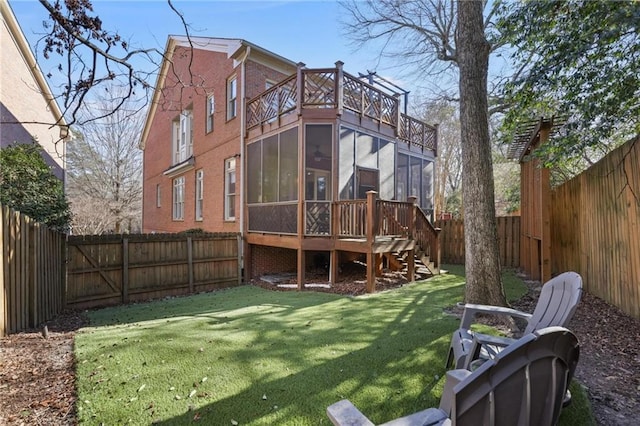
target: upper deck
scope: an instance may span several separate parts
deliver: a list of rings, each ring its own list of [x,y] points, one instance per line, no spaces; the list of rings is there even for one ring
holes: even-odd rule
[[[273,129],[307,115],[317,117],[340,117],[351,115],[361,124],[374,124],[382,132],[391,134],[398,139],[423,150],[430,150],[437,154],[437,128],[400,112],[400,95],[391,95],[343,71],[341,62],[336,62],[336,68],[314,69],[306,69],[300,63],[296,73],[247,102],[246,111],[246,133],[251,136]]]

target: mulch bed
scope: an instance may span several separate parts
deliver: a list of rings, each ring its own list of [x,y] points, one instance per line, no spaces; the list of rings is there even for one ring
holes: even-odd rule
[[[568,327],[577,335],[580,343],[580,358],[576,371],[576,379],[587,388],[594,414],[599,425],[614,426],[630,426],[639,424],[640,410],[640,321],[625,314],[614,306],[584,291],[575,314]],[[526,282],[529,286],[529,293],[512,305],[515,309],[532,312],[537,302],[540,282]]]
[[[15,425],[76,425],[73,344],[75,332],[87,322],[82,312],[66,312],[47,324],[48,334],[46,339],[40,330],[16,334],[0,339],[0,393],[2,400],[0,407],[0,424]],[[577,334],[581,344],[581,353],[576,376],[587,388],[599,425],[614,426],[636,425],[640,416],[640,321],[629,317],[604,301],[585,293],[569,327]],[[364,282],[361,276],[357,277],[353,274],[342,274],[342,280],[330,289],[314,288],[313,291],[330,291],[342,294],[357,295],[364,293]],[[518,309],[531,312],[537,300],[536,283],[530,283],[530,292],[513,306]],[[376,285],[378,291],[394,288],[405,284],[406,280],[388,274],[380,278]],[[258,281],[256,285],[271,289],[279,289],[272,284]]]
[[[88,322],[81,312],[71,311],[62,314],[52,321],[47,323],[47,334],[41,330],[14,334],[0,340],[0,393],[2,400],[0,407],[0,424],[23,425],[76,425],[75,410],[75,366],[73,352],[73,342],[75,331]]]

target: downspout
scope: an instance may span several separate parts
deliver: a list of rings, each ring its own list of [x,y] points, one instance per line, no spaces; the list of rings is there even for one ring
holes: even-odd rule
[[[245,156],[246,112],[245,96],[246,83],[246,70],[245,63],[251,51],[251,46],[247,46],[245,53],[241,60],[241,76],[242,76],[240,84],[241,101],[240,122],[240,157],[241,169],[239,186],[240,190],[240,227],[241,243],[239,247],[240,255],[240,271],[244,270],[244,258],[245,222],[245,168]]]

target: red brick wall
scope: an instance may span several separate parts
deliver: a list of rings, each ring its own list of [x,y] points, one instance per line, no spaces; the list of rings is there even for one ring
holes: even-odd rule
[[[248,100],[254,98],[265,90],[267,80],[277,83],[283,80],[290,75],[281,73],[266,66],[249,60],[246,64],[246,75],[247,79],[246,83],[246,99]]]
[[[293,272],[297,272],[297,251],[292,249],[279,248],[266,246],[250,245],[251,255],[251,277],[258,277],[262,275],[270,273]]]
[[[214,232],[240,232],[240,188],[242,165],[240,160],[241,102],[241,66],[233,67],[233,60],[228,58],[226,53],[221,53],[181,47],[177,47],[173,56],[173,65],[169,70],[153,119],[144,152],[143,211],[143,232],[177,232],[195,227]],[[172,164],[172,122],[185,109],[191,109],[193,114],[193,152],[195,160],[195,168],[169,178],[163,174]],[[264,91],[266,80],[281,81],[285,75],[267,67],[249,60],[246,64],[246,94],[251,98]],[[224,221],[224,161],[236,155],[236,221]],[[185,176],[185,189],[184,220],[173,221],[173,178]],[[236,74],[238,83],[238,108],[236,117],[227,121],[226,100],[226,87],[228,78]],[[195,221],[195,176],[198,169],[204,170],[203,220]],[[206,134],[206,101],[209,94],[215,95],[214,131]],[[159,183],[161,194],[161,206],[156,208],[156,187]]]

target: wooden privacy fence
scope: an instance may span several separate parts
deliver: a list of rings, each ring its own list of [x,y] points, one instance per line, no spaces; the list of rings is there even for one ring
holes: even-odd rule
[[[0,265],[0,336],[35,327],[59,314],[64,308],[64,265],[65,261],[64,254],[65,235],[51,230],[26,216],[5,206],[0,206],[0,243],[2,254],[2,261]]]
[[[221,234],[147,234],[84,236],[72,236],[68,238],[67,286],[67,306],[74,308],[88,308],[207,291],[241,284],[240,255],[240,235],[236,233]]]
[[[640,137],[616,149],[586,171],[552,191],[551,216],[551,266],[554,273],[573,270],[582,275],[586,291],[618,307],[626,313],[640,319]]]
[[[520,216],[506,216],[504,217],[497,217],[498,242],[500,253],[500,263],[502,267],[516,268],[520,266]],[[463,220],[440,220],[436,222],[435,227],[441,229],[439,240],[441,252],[441,263],[461,264],[465,263],[464,224]]]

